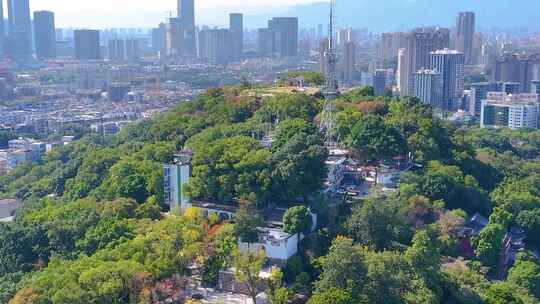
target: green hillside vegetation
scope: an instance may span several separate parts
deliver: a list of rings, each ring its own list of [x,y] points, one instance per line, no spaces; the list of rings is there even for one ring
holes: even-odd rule
[[[299,255],[291,259],[286,267],[271,292],[276,302],[296,292],[310,295],[312,304],[344,303],[539,303],[539,261],[526,254],[520,256],[505,282],[494,281],[500,263],[496,260],[502,235],[509,226],[521,225],[529,234],[528,243],[539,246],[540,174],[540,132],[456,128],[435,117],[432,109],[411,98],[372,97],[366,89],[352,91],[336,101],[339,137],[357,158],[371,164],[398,156],[411,155],[417,168],[403,176],[398,195],[375,196],[351,206],[331,203],[319,193],[327,173],[324,163],[328,154],[318,128],[322,103],[318,97],[299,93],[268,95],[256,95],[245,86],[209,90],[199,97],[155,118],[130,125],[111,139],[89,136],[48,153],[39,163],[22,164],[0,180],[0,196],[21,198],[26,203],[14,223],[0,224],[0,303],[50,304],[73,303],[186,303],[185,291],[193,265],[201,267],[205,282],[215,283],[218,269],[249,259],[236,253],[236,240],[257,222],[247,208],[277,205],[290,209],[287,218],[288,230],[293,233],[306,232],[305,205],[315,206],[320,215],[321,228],[301,242]],[[174,153],[184,148],[193,150],[193,175],[188,188],[191,198],[243,207],[236,226],[213,218],[204,219],[198,210],[189,210],[183,215],[161,216],[164,210],[162,164],[172,161]],[[479,258],[467,261],[460,258],[459,232],[467,218],[477,212],[490,218],[490,225],[473,243]],[[259,141],[270,128],[274,129],[274,145],[269,150]]]

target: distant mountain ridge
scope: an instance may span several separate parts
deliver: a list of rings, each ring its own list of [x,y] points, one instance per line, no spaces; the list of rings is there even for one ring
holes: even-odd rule
[[[376,0],[337,0],[337,27],[366,27],[376,32],[404,30],[419,26],[434,25],[449,27],[454,26],[457,14],[462,11],[474,11],[477,15],[477,26],[484,29],[501,28],[528,28],[532,30],[540,30],[540,0]],[[294,6],[280,15],[296,16],[300,18],[301,27],[310,27],[327,23],[328,5],[327,1],[313,4]],[[251,27],[257,27],[264,26],[263,16],[246,16],[246,26]]]

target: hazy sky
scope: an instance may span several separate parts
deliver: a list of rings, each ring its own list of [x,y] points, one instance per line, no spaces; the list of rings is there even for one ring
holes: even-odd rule
[[[30,0],[31,10],[50,10],[55,12],[57,27],[138,27],[154,26],[168,16],[170,11],[176,11],[176,0]],[[198,23],[224,25],[226,18],[226,13],[234,11],[244,12],[248,14],[266,13],[270,10],[276,10],[285,9],[289,6],[314,2],[321,2],[321,0],[195,0]]]

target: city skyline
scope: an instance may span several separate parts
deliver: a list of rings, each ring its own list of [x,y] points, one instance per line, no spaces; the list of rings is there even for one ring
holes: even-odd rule
[[[90,28],[131,27],[151,27],[171,16],[177,16],[177,0],[155,0],[150,7],[147,1],[141,0],[130,0],[128,8],[123,0],[113,2],[102,0],[89,1],[57,0],[53,2],[46,0],[30,0],[30,11],[46,10],[55,12],[57,27]],[[267,13],[269,9],[276,12],[284,11],[295,5],[322,2],[321,0],[276,0],[270,2],[266,0],[227,0],[227,5],[218,0],[195,1],[196,19],[196,24],[227,25],[229,12],[241,12],[253,15]],[[4,4],[4,16],[7,16],[7,8]]]
[[[293,303],[314,304],[397,303],[540,304],[540,22],[540,0],[123,0],[0,0],[0,111],[0,304],[114,303],[167,304],[206,303]]]
[[[344,27],[367,28],[375,32],[400,31],[411,30],[418,27],[434,25],[453,28],[456,24],[455,16],[461,11],[484,12],[476,21],[476,27],[483,31],[496,31],[504,29],[512,32],[537,29],[537,24],[533,21],[538,19],[535,12],[540,10],[540,2],[527,0],[517,3],[511,3],[507,0],[499,0],[500,5],[494,6],[483,0],[473,2],[441,0],[435,7],[426,0],[388,0],[384,4],[362,0],[339,0],[336,7],[338,18],[336,28]],[[48,10],[55,13],[56,28],[93,29],[120,28],[151,28],[157,24],[177,15],[176,0],[156,0],[150,5],[145,0],[132,0],[127,6],[123,0],[109,3],[104,0],[88,1],[75,1],[59,0],[53,2],[45,0],[31,0],[30,11]],[[245,29],[256,29],[265,26],[264,20],[275,16],[286,17],[299,17],[299,28],[316,28],[321,19],[326,17],[327,0],[279,0],[275,1],[257,0],[252,1],[242,0],[228,0],[225,5],[221,0],[199,0],[195,4],[197,26],[205,25],[223,27],[228,25],[228,14],[234,12],[244,13],[244,25]],[[493,17],[525,9],[534,13],[526,18],[506,18],[502,20]],[[427,10],[431,13],[424,18],[416,18]],[[4,2],[4,17],[7,18],[7,6]],[[394,7],[393,12],[386,11],[384,7]],[[510,12],[504,7],[514,7]]]

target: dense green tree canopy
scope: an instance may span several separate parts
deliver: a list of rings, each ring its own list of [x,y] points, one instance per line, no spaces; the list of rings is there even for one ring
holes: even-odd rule
[[[346,291],[356,298],[360,295],[366,274],[366,268],[361,248],[354,246],[352,240],[348,239],[336,239],[333,243],[328,254],[322,259],[321,264],[323,272],[315,284],[316,293],[323,293],[334,288],[340,289]]]
[[[508,277],[508,282],[512,283],[525,289],[535,296],[540,299],[540,264],[535,257],[528,255],[524,253],[520,253],[517,257],[515,265],[510,269]]]
[[[312,224],[313,226],[312,216],[308,208],[304,206],[296,206],[288,209],[283,217],[284,227],[285,232],[296,234],[308,234],[311,230]]]
[[[439,162],[430,162],[424,174],[409,173],[402,178],[401,190],[405,196],[420,193],[432,200],[443,200],[447,209],[462,209],[469,212],[479,212],[487,215],[491,211],[491,206],[486,193],[479,185],[475,178],[471,176],[465,176],[458,166],[446,166]]]
[[[489,288],[486,294],[486,299],[485,304],[523,304],[524,302],[518,296],[515,289],[513,289],[511,285],[503,283],[495,284]]]
[[[317,293],[309,300],[308,304],[351,304],[355,303],[355,302],[349,293],[344,290],[335,288],[331,288],[331,289]]]
[[[540,208],[528,211],[524,211],[520,212],[518,216],[516,221],[519,226],[524,228],[527,233],[528,240],[532,241],[536,243],[540,243]]]
[[[344,204],[341,195],[326,197],[320,191],[327,173],[325,164],[328,154],[318,129],[323,102],[320,97],[299,93],[282,94],[284,88],[267,88],[244,81],[241,86],[211,89],[170,111],[128,126],[112,138],[88,136],[47,153],[41,161],[22,163],[0,180],[0,196],[21,198],[25,204],[14,223],[0,225],[0,302],[23,303],[182,303],[186,301],[186,277],[193,265],[199,266],[204,283],[216,284],[219,270],[234,266],[238,240],[256,243],[264,207],[279,205],[286,208],[301,205],[290,210],[285,220],[286,231],[305,234],[305,239],[299,243],[299,254],[288,261],[283,273],[291,291],[275,281],[269,291],[272,301],[283,304],[293,293],[314,294],[310,303],[469,303],[473,304],[508,303],[536,304],[538,300],[538,261],[529,255],[520,255],[506,277],[495,283],[492,278],[501,274],[498,270],[501,241],[509,227],[521,226],[527,233],[526,245],[538,245],[538,223],[540,203],[540,131],[489,130],[466,126],[457,127],[436,116],[433,109],[413,98],[372,97],[372,88],[353,89],[335,101],[337,132],[344,146],[371,163],[399,155],[405,156],[414,166],[401,177],[399,192],[391,194],[382,189],[370,191],[371,196],[352,205]],[[241,206],[232,224],[212,215],[203,220],[201,210],[188,208],[182,216],[165,214],[162,165],[172,161],[175,152],[185,147],[193,151],[193,175],[189,186],[192,198]],[[478,212],[489,218],[491,222],[472,243],[475,255],[469,257],[468,242],[462,236],[463,227],[471,215]],[[308,206],[318,213],[320,230],[308,234]],[[272,148],[262,147],[261,140],[265,135],[274,135]]]
[[[355,124],[348,139],[350,146],[357,152],[360,157],[369,161],[389,159],[395,156],[398,156],[406,151],[406,143],[396,129],[386,125],[384,121],[381,117],[373,115],[367,115]]]
[[[347,229],[350,235],[359,243],[369,247],[375,250],[382,250],[396,247],[407,242],[410,236],[410,229],[407,223],[405,211],[401,203],[394,197],[385,199],[383,198],[375,198],[366,200],[361,206],[354,209],[347,223]]]
[[[309,135],[318,135],[318,130],[314,124],[305,120],[301,119],[290,119],[282,122],[277,126],[277,130],[272,145],[273,150],[277,150],[284,146],[296,135],[302,133]]]
[[[200,150],[195,152],[192,164],[193,175],[190,181],[189,190],[191,197],[222,203],[232,203],[235,198],[254,195],[258,202],[268,202],[271,184],[269,164],[272,153],[261,147],[258,141],[248,137],[236,136],[237,137],[226,138],[210,143]]]
[[[272,155],[271,159],[272,171],[271,175],[273,184],[273,196],[286,204],[303,197],[306,202],[308,196],[322,189],[323,183],[327,175],[327,169],[325,163],[328,153],[327,149],[324,147],[319,136],[302,133],[298,133]]]
[[[298,93],[294,93],[292,94],[285,94],[277,95],[268,100],[255,114],[255,118],[262,122],[267,122],[274,123],[277,121],[283,121],[289,119],[303,119],[308,121],[312,121],[314,117],[318,114],[320,106],[316,99],[307,95]]]
[[[493,271],[497,271],[498,267],[500,254],[503,244],[502,242],[504,238],[506,233],[506,229],[502,226],[498,224],[490,224],[483,229],[478,237],[475,241],[476,254],[481,261],[487,266],[492,266],[494,267]]]

